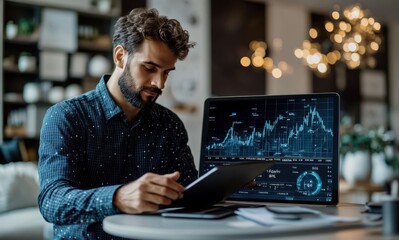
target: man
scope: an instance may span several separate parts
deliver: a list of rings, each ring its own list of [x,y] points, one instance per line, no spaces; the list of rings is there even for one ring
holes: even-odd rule
[[[157,10],[134,9],[126,16],[121,17],[115,25],[113,40],[113,56],[115,67],[112,75],[104,75],[95,89],[78,97],[56,104],[48,110],[44,118],[40,137],[39,160],[40,194],[38,199],[41,213],[48,222],[54,223],[54,239],[106,239],[112,237],[102,231],[101,221],[107,216],[119,213],[127,213],[132,214],[155,211],[162,205],[169,205],[172,201],[182,197],[183,187],[195,179],[197,174],[190,149],[187,144],[188,136],[181,120],[171,111],[155,103],[163,88],[170,71],[174,70],[177,59],[182,60],[187,56],[189,49],[195,45],[189,41],[189,33],[182,29],[178,21],[158,15]]]

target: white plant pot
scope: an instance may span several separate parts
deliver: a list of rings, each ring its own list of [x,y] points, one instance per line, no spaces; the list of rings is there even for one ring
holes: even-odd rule
[[[383,185],[387,180],[393,177],[395,173],[392,167],[388,166],[385,161],[385,155],[382,153],[375,153],[371,155],[372,166],[371,179],[372,183],[379,185]]]
[[[111,9],[111,1],[109,0],[98,0],[97,5],[99,11],[103,13],[106,13],[110,11]]]
[[[369,180],[371,168],[371,164],[370,157],[369,153],[366,151],[359,151],[352,153],[350,152],[345,155],[342,166],[342,172],[344,179],[349,183],[347,184],[354,185],[356,182],[361,181],[365,181]]]
[[[33,71],[37,70],[36,69],[36,58],[33,56],[20,56],[18,59],[18,70],[22,72]]]
[[[14,23],[11,21],[9,21],[6,25],[6,36],[8,39],[12,39],[16,37],[18,34],[18,25]]]
[[[25,84],[23,90],[23,98],[26,103],[32,103],[37,102],[41,100],[41,95],[40,86],[38,83],[34,82],[29,82]]]

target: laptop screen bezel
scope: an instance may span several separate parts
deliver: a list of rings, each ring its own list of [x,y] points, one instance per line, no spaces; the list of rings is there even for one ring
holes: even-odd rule
[[[317,98],[330,98],[333,102],[333,116],[334,114],[333,125],[334,132],[333,139],[333,170],[332,177],[333,181],[332,188],[332,201],[319,201],[293,200],[281,200],[254,198],[236,198],[230,197],[226,200],[252,202],[268,202],[306,204],[319,205],[337,205],[339,201],[339,154],[338,150],[339,144],[339,130],[340,108],[340,96],[336,93],[313,93],[311,94],[298,94],[276,95],[262,95],[240,96],[234,96],[212,97],[205,100],[204,107],[203,121],[201,141],[201,149],[199,163],[199,173],[200,175],[204,174],[205,168],[206,147],[208,130],[209,108],[210,104],[214,102],[229,101],[233,104],[237,102],[249,100],[264,100],[290,98],[308,98],[312,97]]]

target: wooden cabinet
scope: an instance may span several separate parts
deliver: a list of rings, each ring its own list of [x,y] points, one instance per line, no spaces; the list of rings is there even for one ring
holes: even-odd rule
[[[102,74],[111,72],[113,64],[112,57],[112,37],[113,25],[121,14],[122,0],[70,0],[66,1],[52,0],[0,0],[2,25],[0,29],[2,33],[1,57],[0,62],[3,70],[0,76],[1,98],[0,103],[1,117],[0,142],[11,138],[18,137],[24,139],[31,152],[30,160],[37,161],[37,150],[39,133],[43,116],[48,107],[55,103],[94,88]]]

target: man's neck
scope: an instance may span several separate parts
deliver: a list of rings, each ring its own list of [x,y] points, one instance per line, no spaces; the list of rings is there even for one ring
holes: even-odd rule
[[[122,110],[127,117],[129,123],[130,122],[131,123],[139,114],[141,110],[141,109],[134,106],[127,101],[120,90],[120,88],[118,82],[119,78],[114,74],[112,74],[106,84],[111,96],[116,103]]]

